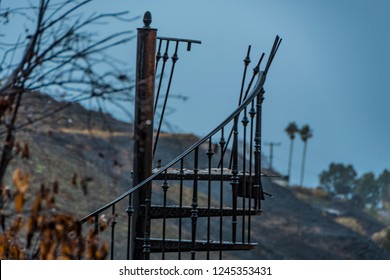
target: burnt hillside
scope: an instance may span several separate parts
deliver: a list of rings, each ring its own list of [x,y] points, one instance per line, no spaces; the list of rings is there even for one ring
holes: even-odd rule
[[[50,185],[57,180],[60,187],[60,198],[57,203],[59,209],[81,218],[89,212],[108,202],[128,189],[132,184],[131,178],[133,145],[132,138],[132,125],[119,121],[108,115],[87,110],[77,104],[68,106],[51,117],[23,128],[17,135],[17,141],[29,145],[30,159],[16,159],[8,170],[6,184],[12,186],[11,174],[17,166],[31,173],[30,193],[38,192],[40,184]],[[263,213],[253,219],[253,242],[259,243],[254,251],[227,253],[225,257],[233,259],[390,259],[390,253],[379,247],[370,239],[373,234],[386,226],[363,211],[350,207],[347,203],[327,201],[319,201],[317,197],[303,190],[291,189],[280,179],[268,179],[263,181],[266,191],[274,195],[265,200],[262,205]],[[197,140],[196,136],[192,135],[163,133],[159,142],[159,151],[155,158],[163,158],[163,164],[174,158]],[[65,104],[44,95],[32,93],[25,98],[20,121],[38,117],[34,113],[34,108],[54,109]],[[119,241],[125,230],[123,225],[118,227]],[[118,219],[125,219],[125,214],[123,210]],[[12,216],[12,209],[8,209],[8,214]]]

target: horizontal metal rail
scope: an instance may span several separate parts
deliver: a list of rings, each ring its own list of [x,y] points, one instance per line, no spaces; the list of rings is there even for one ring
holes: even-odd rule
[[[159,39],[169,41],[173,41],[178,42],[176,41],[190,43],[201,44],[201,41],[199,40],[185,39],[169,37],[163,37],[160,36],[156,38]]]

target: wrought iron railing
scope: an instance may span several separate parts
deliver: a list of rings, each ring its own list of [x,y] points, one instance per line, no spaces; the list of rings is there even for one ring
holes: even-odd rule
[[[163,102],[159,116],[159,120],[156,132],[156,136],[154,140],[153,151],[153,157],[155,155],[162,126],[168,99],[171,87],[173,76],[175,69],[176,63],[179,59],[178,52],[180,44],[187,44],[187,51],[190,51],[192,44],[201,44],[201,41],[197,40],[185,39],[174,38],[168,37],[157,37],[158,42],[158,48],[156,56],[156,70],[157,72],[160,60],[162,60],[162,63],[159,75],[155,75],[158,77],[158,83],[155,100],[154,107],[154,114],[156,117],[156,112],[158,107],[160,94],[161,93],[162,83],[165,73],[166,65],[169,58],[169,53],[170,43],[174,43],[175,45],[174,51],[171,57],[172,62],[171,64],[171,68],[169,72],[169,77],[167,86]],[[165,49],[162,55],[162,48]]]
[[[252,216],[261,213],[261,202],[266,194],[262,188],[261,173],[261,121],[263,96],[265,92],[263,88],[269,68],[280,45],[281,40],[277,35],[264,70],[260,72],[260,65],[264,56],[264,52],[253,70],[254,71],[244,95],[244,86],[247,67],[250,62],[249,53],[244,61],[245,66],[238,108],[233,112],[213,130],[186,150],[180,155],[163,166],[154,169],[152,175],[134,186],[120,196],[81,219],[81,225],[92,220],[95,225],[95,231],[99,234],[99,222],[103,214],[111,216],[111,231],[109,236],[111,260],[115,258],[117,246],[114,244],[123,240],[116,240],[117,210],[121,202],[128,198],[128,204],[125,211],[127,215],[126,258],[138,258],[149,259],[157,256],[162,259],[172,258],[185,259],[205,258],[210,259],[222,259],[224,250],[244,250],[253,248],[256,244],[252,242]],[[134,206],[133,194],[149,187],[153,191]],[[142,225],[142,236],[136,235],[134,228]],[[251,91],[252,83],[257,75],[257,81]],[[157,182],[161,184],[159,189]]]

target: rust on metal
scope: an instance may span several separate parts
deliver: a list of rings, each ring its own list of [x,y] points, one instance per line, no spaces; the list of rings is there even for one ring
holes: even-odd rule
[[[133,185],[135,186],[149,177],[152,173],[153,124],[154,101],[156,46],[157,29],[150,28],[151,18],[150,12],[146,12],[144,18],[145,28],[138,28],[137,41],[136,81],[134,127],[134,143],[133,166]],[[148,211],[145,211],[145,216],[140,216],[138,209],[141,204],[150,205],[151,197],[151,184],[149,183],[143,188],[133,194],[134,213],[133,228],[133,232],[136,238],[144,238],[145,242],[143,255],[139,250],[134,250],[133,255],[134,259],[148,258],[149,251],[147,241],[150,236],[150,222]]]

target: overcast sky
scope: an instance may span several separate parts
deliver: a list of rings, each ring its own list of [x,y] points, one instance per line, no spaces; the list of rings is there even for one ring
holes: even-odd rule
[[[287,172],[289,140],[283,129],[293,120],[300,126],[308,124],[314,129],[314,137],[309,140],[305,185],[318,186],[318,174],[333,161],[354,165],[359,175],[372,170],[377,174],[386,168],[390,169],[390,131],[389,127],[390,119],[389,107],[390,101],[390,0],[299,0],[295,1],[285,0],[164,0],[120,0],[110,1],[96,0],[93,4],[97,10],[108,11],[129,10],[133,16],[142,16],[146,10],[151,11],[153,18],[152,27],[158,28],[158,35],[201,40],[203,45],[194,45],[191,52],[181,49],[172,87],[172,94],[181,94],[189,98],[186,102],[173,101],[169,104],[177,111],[168,116],[168,120],[177,127],[177,131],[193,133],[202,136],[209,132],[233,110],[238,100],[244,58],[248,45],[252,45],[252,62],[264,51],[268,53],[276,35],[281,35],[283,41],[267,78],[263,118],[263,142],[281,142],[282,146],[275,149],[274,166],[283,173]],[[298,183],[303,144],[296,140],[292,173],[292,183]],[[129,70],[134,71],[135,41],[118,51],[118,55],[129,62]],[[129,24],[129,28],[134,30],[142,25],[142,18]],[[264,150],[266,156],[270,151]]]
[[[153,17],[152,26],[157,28],[160,36],[181,37],[202,40],[202,45],[196,45],[189,54],[182,50],[172,91],[190,97],[186,103],[175,102],[177,111],[168,118],[183,131],[204,135],[229,113],[237,102],[243,65],[242,60],[245,56],[248,44],[252,44],[252,60],[262,52],[269,52],[275,35],[281,35],[283,41],[268,77],[264,105],[264,142],[274,141],[282,142],[282,146],[275,149],[274,165],[283,173],[287,173],[287,165],[289,141],[284,129],[290,121],[296,121],[299,126],[308,124],[314,129],[314,137],[309,140],[308,149],[306,184],[312,186],[318,185],[318,174],[333,161],[354,165],[359,175],[370,170],[379,173],[385,168],[390,168],[390,115],[389,111],[390,99],[390,0],[337,0],[317,1],[308,0],[292,1],[273,0],[263,1],[253,0],[235,1],[231,0],[197,1],[128,1],[130,11],[135,15],[142,15],[144,11],[151,10]],[[296,141],[292,174],[293,183],[299,182],[302,145],[301,141]],[[269,151],[264,149],[267,156]]]

